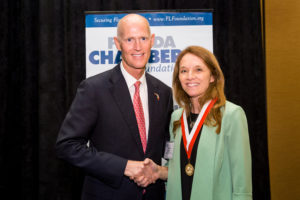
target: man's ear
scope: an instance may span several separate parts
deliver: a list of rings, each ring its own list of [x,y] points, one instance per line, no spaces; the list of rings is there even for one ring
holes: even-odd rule
[[[120,52],[121,50],[120,43],[117,37],[114,37],[114,42],[116,46],[116,47]]]
[[[155,39],[155,34],[152,34],[151,37],[151,49],[153,47]]]

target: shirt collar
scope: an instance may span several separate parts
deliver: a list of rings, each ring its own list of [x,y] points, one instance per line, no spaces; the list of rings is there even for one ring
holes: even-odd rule
[[[133,86],[134,86],[135,82],[138,81],[138,80],[137,80],[130,74],[126,71],[124,67],[122,62],[121,61],[120,66],[122,74],[123,75],[128,87],[129,88]],[[142,86],[146,84],[145,71],[139,80],[141,83],[141,87]]]

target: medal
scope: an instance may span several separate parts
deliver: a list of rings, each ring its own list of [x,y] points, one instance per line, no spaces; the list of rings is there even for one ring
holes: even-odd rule
[[[185,169],[185,173],[189,176],[193,176],[194,172],[194,167],[190,162],[191,155],[194,144],[196,139],[205,120],[209,112],[213,106],[217,99],[213,99],[204,104],[198,117],[190,133],[191,134],[187,134],[189,133],[187,119],[185,111],[183,111],[183,113],[181,117],[181,125],[183,141],[184,147],[189,161],[187,165],[186,163]]]
[[[192,176],[194,173],[194,168],[192,164],[188,163],[185,167],[185,172],[188,176]]]

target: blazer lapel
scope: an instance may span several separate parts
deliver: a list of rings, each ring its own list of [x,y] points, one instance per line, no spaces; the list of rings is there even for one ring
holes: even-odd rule
[[[191,199],[198,199],[196,198],[200,196],[199,195],[204,197],[204,199],[211,200],[212,200],[212,196],[213,190],[212,192],[213,184],[213,178],[214,166],[215,154],[217,135],[215,132],[216,127],[209,127],[203,124],[203,128],[198,146],[197,155],[197,160],[195,168],[195,173],[193,181],[193,187],[192,185]]]
[[[181,176],[180,150],[180,146],[182,138],[181,126],[176,130],[176,134],[175,138],[171,134],[171,141],[174,141],[174,147],[173,158],[169,160],[169,175],[172,174],[171,176],[168,176],[167,188],[166,193],[167,191],[167,200],[172,200],[176,199],[177,200],[181,200],[182,198]],[[180,119],[183,109],[182,110],[180,107],[181,111],[178,115],[172,122],[176,120]]]
[[[146,72],[146,77],[148,93],[148,102],[149,120],[149,124],[148,139],[147,143],[146,154],[147,154],[149,150],[153,149],[152,146],[155,145],[153,142],[155,139],[155,126],[158,114],[159,93],[159,89],[157,85],[152,81],[151,82],[151,78]]]
[[[216,141],[218,136],[215,132],[215,127],[209,127],[203,124],[203,127],[198,145],[196,161],[195,172],[192,185],[191,198],[189,199],[198,199],[201,197],[206,200],[212,200],[213,196],[213,185],[215,152],[216,146]],[[181,181],[180,168],[180,145],[182,137],[181,127],[176,130],[175,140],[172,135],[170,140],[174,141],[175,148],[174,149],[173,158],[169,162],[169,174],[173,175],[168,177],[167,190],[167,200],[182,199]],[[182,113],[183,112],[179,112],[177,117],[172,121],[177,120],[181,117]]]
[[[115,101],[119,108],[123,116],[123,118],[126,122],[129,128],[130,132],[134,139],[142,156],[144,156],[144,154],[142,144],[140,138],[138,127],[134,111],[132,102],[128,88],[125,80],[122,74],[120,69],[120,65],[117,65],[113,70],[111,78],[112,87],[110,89],[111,92],[113,97],[114,97]]]

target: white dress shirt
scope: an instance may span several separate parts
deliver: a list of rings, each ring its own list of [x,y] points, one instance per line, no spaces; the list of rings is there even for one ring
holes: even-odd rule
[[[139,80],[137,80],[124,69],[122,62],[121,61],[120,67],[121,65],[121,71],[124,78],[127,84],[130,94],[132,102],[133,102],[134,92],[135,94],[135,88],[134,83],[135,85],[136,81],[140,81],[141,82],[140,87],[140,98],[141,98],[144,115],[146,130],[146,137],[148,142],[149,119],[148,98],[147,85],[147,84],[145,76],[145,72]]]

